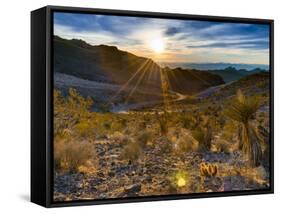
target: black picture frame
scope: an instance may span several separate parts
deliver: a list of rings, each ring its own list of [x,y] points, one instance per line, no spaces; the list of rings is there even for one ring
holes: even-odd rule
[[[165,13],[116,10],[53,6],[47,6],[31,12],[31,201],[45,207],[55,207],[85,205],[137,202],[168,200],[217,197],[263,194],[274,193],[274,91],[274,24],[273,20],[265,19],[257,19],[213,16],[193,15]],[[52,200],[53,186],[53,145],[52,141],[53,131],[53,102],[52,98],[53,80],[53,46],[52,42],[53,28],[53,12],[63,12],[95,14],[123,16],[146,17],[155,18],[189,20],[196,20],[239,23],[266,24],[270,26],[270,123],[270,186],[268,189],[243,191],[233,191],[217,193],[213,192],[162,196],[153,196],[111,199],[55,202]]]

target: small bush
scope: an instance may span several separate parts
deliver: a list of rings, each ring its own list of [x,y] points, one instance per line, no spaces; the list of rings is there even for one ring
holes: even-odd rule
[[[229,152],[230,154],[231,148],[231,144],[226,141],[227,140],[220,139],[219,141],[218,139],[215,145],[216,151],[219,152],[223,152],[228,154]]]
[[[177,146],[176,151],[177,153],[181,153],[183,154],[185,153],[194,151],[194,146],[192,142],[190,141],[186,141],[183,139],[179,139],[176,144]]]
[[[55,166],[57,169],[69,171],[78,171],[79,167],[85,165],[90,161],[91,162],[96,159],[95,150],[94,145],[91,143],[87,141],[69,141],[67,142],[63,141],[59,141],[54,143],[54,154]]]
[[[122,133],[118,131],[116,131],[111,135],[111,139],[115,142],[124,144],[128,143],[129,139],[127,135],[125,135]]]
[[[205,134],[203,130],[202,129],[199,129],[192,131],[192,135],[195,140],[197,140],[200,145],[204,144]]]
[[[192,131],[192,135],[194,139],[198,141],[200,149],[203,150],[210,150],[211,146],[211,144],[213,137],[213,133],[211,125],[208,123],[207,122],[206,127],[202,128],[203,127],[198,127],[197,129]]]
[[[110,130],[111,128],[111,123],[109,122],[105,122],[103,125],[103,126],[106,130]]]
[[[90,122],[88,121],[82,121],[78,123],[75,128],[76,128],[75,131],[77,132],[78,136],[80,136],[82,138],[89,138],[89,137],[93,139],[95,137],[94,130]]]
[[[184,155],[189,152],[196,151],[198,146],[198,144],[189,131],[185,129],[181,129],[177,136],[176,133],[172,138],[171,136],[171,140],[175,146],[174,148],[174,152],[178,155]]]
[[[123,152],[121,154],[121,159],[125,159],[130,161],[134,161],[138,160],[138,159],[142,153],[143,151],[142,147],[137,143],[135,142],[130,141],[124,148]]]
[[[233,138],[236,132],[237,132],[238,126],[235,122],[228,120],[230,121],[226,122],[223,128],[222,133],[222,138],[228,141],[232,141]]]
[[[157,113],[156,116],[157,119],[159,124],[160,132],[161,136],[163,136],[167,135],[168,131],[168,121],[167,114],[165,111],[164,113],[160,115],[160,114]]]
[[[162,154],[166,154],[172,152],[173,146],[173,144],[167,137],[163,136],[159,138],[157,144],[158,145],[160,150],[159,150],[161,154],[162,156]]]
[[[151,133],[150,133],[146,131],[142,131],[136,138],[136,142],[143,148],[145,147],[149,140],[151,140]]]
[[[189,128],[195,128],[196,120],[193,116],[188,115],[184,115],[181,117],[181,121],[183,128],[191,129]]]

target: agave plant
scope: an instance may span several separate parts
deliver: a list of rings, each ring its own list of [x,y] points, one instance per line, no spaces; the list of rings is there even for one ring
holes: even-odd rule
[[[239,144],[242,149],[244,153],[248,158],[249,164],[253,167],[260,165],[262,157],[261,140],[258,134],[256,129],[251,122],[255,117],[255,115],[261,104],[261,100],[256,97],[245,97],[241,90],[238,90],[236,97],[233,101],[230,106],[225,112],[226,115],[240,124],[240,128],[238,130]]]

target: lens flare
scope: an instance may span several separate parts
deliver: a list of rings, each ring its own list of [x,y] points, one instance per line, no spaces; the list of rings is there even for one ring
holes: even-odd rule
[[[186,181],[183,177],[179,177],[177,181],[177,185],[178,187],[182,187],[186,185]]]
[[[164,39],[162,39],[158,38],[160,39],[155,39],[151,40],[150,44],[149,44],[151,49],[156,53],[161,53],[163,52],[165,48],[165,44],[163,40]]]

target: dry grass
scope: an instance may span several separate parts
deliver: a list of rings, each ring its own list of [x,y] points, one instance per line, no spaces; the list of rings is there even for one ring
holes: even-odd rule
[[[122,158],[120,159],[124,159],[130,161],[137,161],[142,153],[143,152],[143,148],[138,143],[131,141],[130,140],[124,148],[122,152],[120,157]]]
[[[93,143],[91,143],[87,141],[59,141],[54,143],[54,155],[55,165],[57,169],[65,171],[79,171],[79,167],[81,170],[81,166],[85,171],[85,167],[90,168],[94,167],[96,158],[95,149]]]

